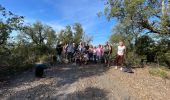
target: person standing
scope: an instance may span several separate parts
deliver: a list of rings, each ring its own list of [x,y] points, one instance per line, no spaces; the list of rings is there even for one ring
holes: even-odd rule
[[[87,52],[89,49],[89,44],[87,43],[85,43],[85,48]]]
[[[96,61],[96,55],[97,57],[96,51],[97,47],[96,49],[96,45],[93,49],[93,59],[94,63],[98,63]]]
[[[91,44],[89,47],[89,61],[92,62],[93,60],[93,46]]]
[[[69,59],[67,57],[67,52],[68,44],[65,44],[63,47],[63,54],[65,59]]]
[[[56,54],[57,58],[57,62],[61,63],[62,61],[62,53],[63,47],[62,46],[62,42],[60,42],[56,47],[56,52],[57,56]]]
[[[80,64],[81,66],[82,62],[85,50],[84,45],[81,41],[78,47],[79,55]]]
[[[115,69],[118,69],[119,64],[121,66],[120,70],[122,70],[122,66],[124,65],[124,56],[126,52],[126,48],[123,42],[124,41],[120,41],[118,47],[116,61],[116,65]]]
[[[73,54],[77,51],[77,47],[75,43],[73,43]]]
[[[105,44],[103,51],[104,49],[104,60],[105,64],[109,64],[110,55],[110,51],[111,49],[108,42],[106,42],[106,46]]]
[[[73,44],[71,42],[68,44],[67,51],[67,57],[70,63],[72,62],[73,55],[74,49]]]
[[[96,50],[97,61],[101,63],[101,62],[102,58],[101,60],[103,52],[103,51],[101,47],[101,46],[100,44]]]

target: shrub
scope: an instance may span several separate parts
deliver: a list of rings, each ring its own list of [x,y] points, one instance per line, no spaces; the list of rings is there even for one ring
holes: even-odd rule
[[[51,59],[50,55],[42,55],[41,57],[40,55],[39,61],[42,63],[46,63],[51,61]]]
[[[125,58],[125,62],[126,64],[130,64],[130,65],[139,67],[140,63],[142,57],[138,55],[134,52],[132,51],[133,52],[128,52]]]

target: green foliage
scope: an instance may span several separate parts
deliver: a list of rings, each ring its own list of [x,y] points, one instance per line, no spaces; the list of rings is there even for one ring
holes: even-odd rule
[[[116,56],[117,51],[117,47],[120,40],[123,40],[127,49],[127,53],[125,55],[125,62],[126,64],[130,64],[134,66],[137,66],[137,68],[140,63],[141,57],[138,55],[137,55],[135,51],[136,49],[134,42],[135,37],[132,36],[134,36],[133,34],[129,34],[121,33],[121,34],[117,32],[117,29],[115,29],[113,34],[111,36],[109,40],[110,40],[110,42],[113,46],[113,51]],[[119,28],[118,31],[120,31]]]
[[[143,57],[138,55],[133,51],[127,51],[127,53],[125,57],[125,63],[135,67],[141,67],[140,62],[141,62],[141,58],[143,58]]]
[[[26,27],[25,25],[24,30],[22,30],[18,37],[19,37],[19,41],[25,41],[30,42],[34,45],[40,46],[45,45],[49,46],[49,47],[53,46],[56,42],[56,34],[54,30],[49,26],[48,25],[44,25],[40,22],[37,22],[31,25],[27,26]]]
[[[148,37],[150,36],[144,35],[140,37],[139,37],[135,43],[136,49],[136,53],[140,55],[145,55],[151,52],[153,53],[154,52],[153,47],[154,49],[154,40],[153,42],[152,38]]]
[[[75,30],[74,35],[74,40],[73,41],[78,44],[79,43],[81,42],[82,37],[84,33],[84,31],[81,25],[82,24],[76,23],[73,25],[74,32]]]
[[[58,37],[58,41],[60,41],[64,44],[66,44],[70,42],[73,42],[78,44],[78,43],[82,41],[90,43],[92,41],[92,37],[90,37],[86,34],[85,33],[81,25],[82,24],[76,23],[72,26],[66,26],[65,29],[61,30],[60,33],[59,32],[57,39]]]
[[[39,57],[39,61],[42,63],[48,63],[48,62],[52,61],[51,56],[49,55],[43,55]]]
[[[110,19],[114,18],[118,19],[119,23],[124,25],[127,26],[131,26],[135,27],[131,29],[138,30],[144,30],[149,32],[150,33],[155,33],[162,34],[167,35],[165,34],[170,34],[169,27],[170,29],[170,16],[168,12],[169,11],[169,7],[166,6],[169,6],[165,4],[165,7],[162,5],[160,4],[165,0],[106,0],[106,6],[104,11],[104,15],[110,20]],[[161,10],[164,8],[165,8],[165,11]],[[99,13],[100,15],[102,14],[100,13]],[[164,13],[166,14],[161,14]],[[153,20],[150,20],[151,19]]]
[[[24,18],[25,17],[16,15],[11,12],[6,10],[5,8],[0,5],[0,56],[0,77],[7,75],[13,74],[17,72],[23,71],[33,67],[33,65],[37,62],[43,62],[41,63],[51,62],[52,58],[51,55],[55,55],[55,47],[58,42],[62,42],[64,44],[71,42],[79,43],[81,41],[85,40],[89,42],[93,39],[89,37],[85,33],[81,24],[77,23],[76,22],[73,26],[67,25],[64,30],[61,30],[59,34],[56,34],[55,30],[51,27],[47,25],[40,22],[36,22],[32,24],[25,24],[24,22]],[[17,38],[12,38],[16,41],[13,42],[9,41],[6,40],[10,39],[10,34],[14,31],[19,32]]]
[[[7,11],[4,7],[3,8],[1,4],[0,6],[0,17],[1,15],[0,22],[0,47],[1,47],[6,44],[8,37],[9,39],[9,34],[14,30],[20,30],[22,28],[23,20],[23,16],[19,16],[12,13],[13,12]]]

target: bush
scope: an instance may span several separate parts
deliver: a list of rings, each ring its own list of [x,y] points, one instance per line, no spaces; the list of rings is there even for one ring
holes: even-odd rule
[[[42,55],[41,57],[40,55],[39,61],[42,63],[46,63],[51,61],[51,56],[49,55]]]
[[[127,64],[131,64],[129,65],[134,66],[139,67],[140,65],[141,59],[142,57],[138,55],[134,52],[132,51],[133,52],[128,52],[125,58],[125,63]]]
[[[0,68],[0,79],[2,77],[11,76],[15,74],[17,74],[32,68],[34,67],[34,64],[27,64],[29,65],[24,65],[20,66],[22,65],[18,66],[0,66],[0,67],[4,67],[5,68]]]
[[[158,52],[157,55],[157,59],[160,64],[168,67],[169,69],[170,67],[170,50],[166,52]]]

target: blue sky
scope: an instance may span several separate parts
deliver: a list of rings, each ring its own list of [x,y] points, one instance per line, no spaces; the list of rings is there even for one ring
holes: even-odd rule
[[[36,21],[40,21],[46,24],[51,26],[57,31],[59,31],[67,25],[72,25],[77,22],[81,23],[85,31],[88,35],[93,36],[93,42],[92,42],[94,45],[101,44],[105,43],[108,39],[111,34],[111,30],[116,23],[115,19],[109,22],[107,20],[104,16],[99,18],[97,15],[97,12],[105,10],[104,9],[104,4],[103,0],[0,0],[0,4],[6,8],[6,9],[11,11],[16,14],[20,15],[25,16],[25,21],[28,23],[32,23]]]

